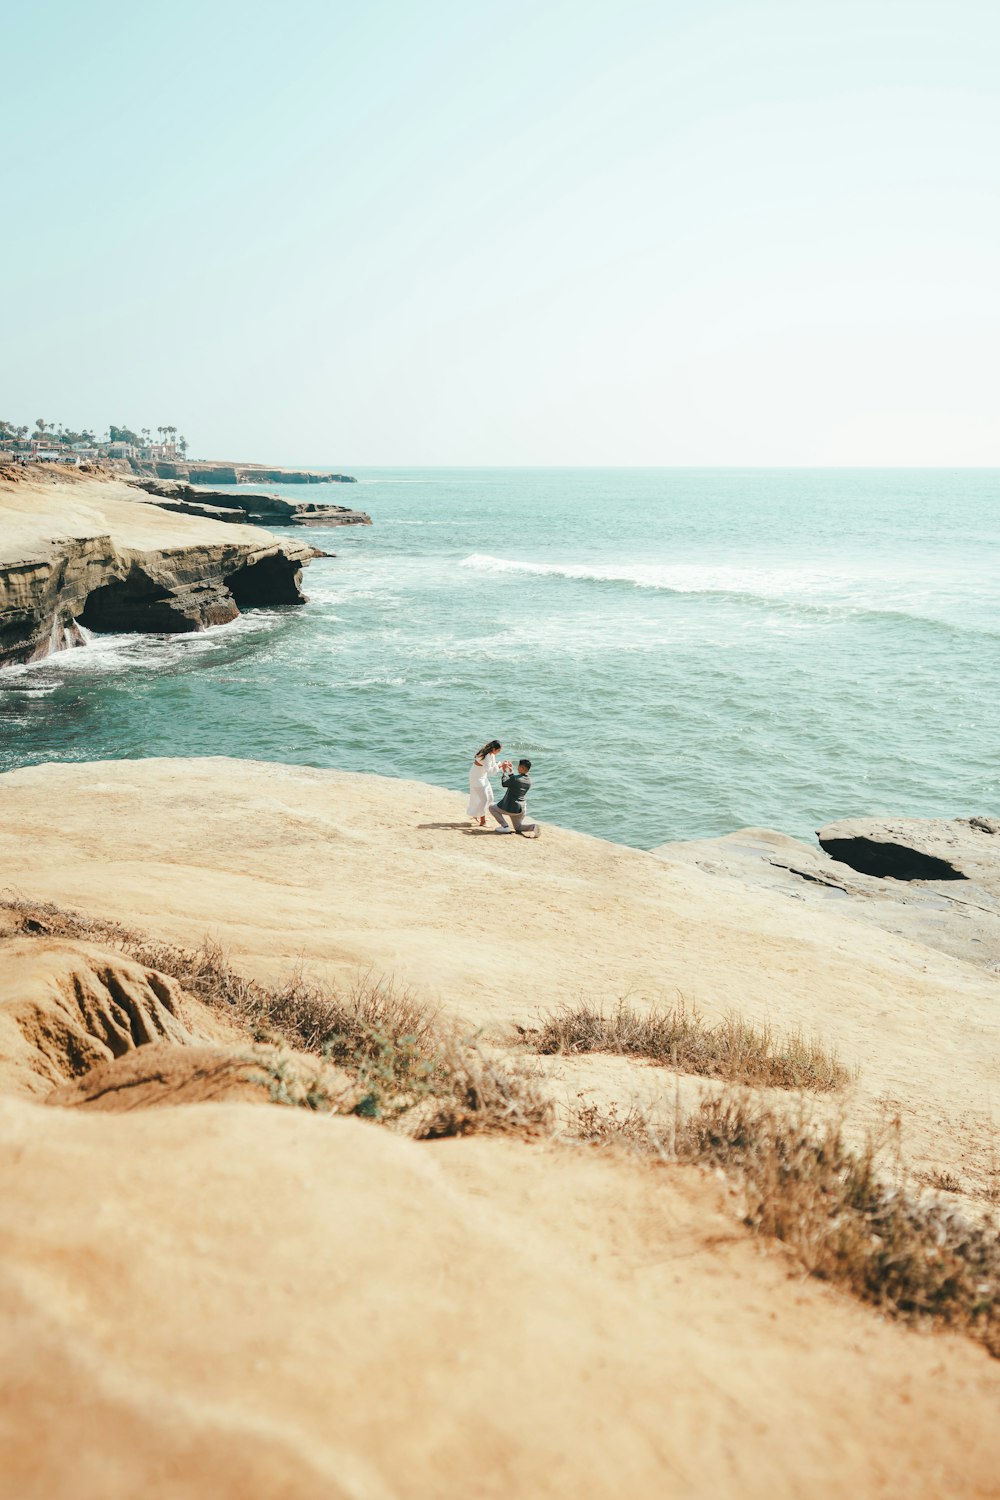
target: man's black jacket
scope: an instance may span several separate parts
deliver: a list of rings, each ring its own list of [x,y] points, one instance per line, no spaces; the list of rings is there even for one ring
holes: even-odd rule
[[[531,781],[529,775],[509,773],[502,776],[502,783],[506,790],[504,796],[498,805],[501,811],[523,814],[526,810],[526,798],[531,785]]]

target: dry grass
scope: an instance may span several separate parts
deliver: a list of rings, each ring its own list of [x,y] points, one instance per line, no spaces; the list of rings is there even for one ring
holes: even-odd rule
[[[964,1331],[1000,1358],[1000,1242],[991,1226],[971,1224],[949,1206],[919,1201],[900,1184],[879,1177],[877,1141],[854,1151],[835,1124],[814,1129],[803,1108],[792,1117],[757,1104],[743,1093],[729,1090],[685,1116],[677,1104],[658,1117],[585,1107],[561,1135],[573,1142],[629,1151],[657,1163],[689,1163],[723,1171],[743,1194],[745,1222],[756,1232],[785,1242],[808,1272],[843,1288],[889,1315]],[[474,1041],[460,1039],[401,990],[368,980],[345,997],[296,975],[282,986],[263,986],[231,970],[217,947],[189,950],[152,944],[142,934],[35,903],[3,903],[27,932],[56,933],[102,943],[176,978],[185,989],[237,1019],[258,1040],[281,1040],[339,1063],[364,1090],[354,1112],[406,1130],[420,1140],[477,1132],[552,1133],[551,1109],[529,1069],[487,1057]],[[609,1019],[591,1011],[569,1011],[532,1039],[539,1050],[622,1050],[716,1077],[807,1087],[807,1061],[821,1088],[843,1081],[835,1060],[820,1050],[775,1047],[766,1033],[703,1025],[689,1015],[641,1019],[622,1005]],[[303,1090],[278,1062],[272,1077],[274,1101],[327,1112],[336,1106],[319,1087]]]
[[[860,1151],[846,1145],[840,1126],[831,1123],[814,1130],[803,1112],[790,1118],[733,1093],[703,1102],[695,1112],[655,1121],[634,1109],[623,1116],[591,1107],[580,1110],[572,1130],[577,1139],[599,1145],[622,1147],[665,1162],[687,1162],[722,1170],[738,1184],[744,1196],[746,1224],[755,1231],[786,1243],[809,1273],[847,1290],[891,1316],[955,1328],[980,1341],[994,1357],[1000,1357],[1000,1239],[994,1226],[970,1222],[948,1205],[918,1200],[902,1182],[886,1182],[878,1171],[879,1143],[871,1138]]]
[[[768,1027],[756,1027],[736,1015],[714,1024],[705,1021],[696,1009],[681,1002],[669,1009],[655,1009],[643,1015],[622,1000],[609,1012],[585,1004],[547,1016],[537,1030],[522,1032],[522,1042],[541,1054],[602,1052],[643,1058],[678,1070],[743,1085],[826,1091],[843,1085],[851,1076],[829,1049],[796,1035],[777,1041]]]
[[[296,972],[281,984],[265,985],[233,970],[220,946],[209,942],[194,950],[151,941],[147,935],[120,924],[89,918],[49,905],[7,899],[1,903],[27,933],[63,935],[112,947],[139,964],[174,978],[189,993],[230,1017],[256,1041],[283,1044],[315,1054],[347,1071],[364,1091],[352,1112],[386,1124],[397,1124],[420,1139],[486,1132],[536,1133],[551,1124],[551,1106],[526,1066],[486,1057],[474,1039],[464,1039],[405,990],[369,974],[344,993]],[[316,1109],[325,1106],[323,1093],[283,1089],[284,1078],[277,1078],[272,1095],[275,1101]]]

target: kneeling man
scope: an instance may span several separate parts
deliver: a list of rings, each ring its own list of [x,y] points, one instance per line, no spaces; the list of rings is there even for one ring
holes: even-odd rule
[[[518,772],[514,774],[511,762],[507,762],[501,779],[506,792],[500,802],[491,804],[489,812],[500,826],[494,832],[500,834],[512,832],[504,814],[509,817],[515,833],[525,836],[538,837],[539,829],[537,824],[526,821],[526,798],[531,785],[530,775],[531,761],[525,758],[518,762]]]

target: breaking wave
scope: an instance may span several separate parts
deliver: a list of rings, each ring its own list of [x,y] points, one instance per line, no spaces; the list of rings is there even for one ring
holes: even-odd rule
[[[543,577],[598,584],[619,585],[684,597],[716,596],[720,599],[814,617],[867,617],[929,626],[963,635],[974,634],[996,638],[1000,632],[906,607],[902,602],[877,604],[867,590],[859,590],[858,582],[818,570],[747,568],[726,565],[674,564],[613,564],[605,565],[531,562],[478,553],[462,559],[461,567],[485,573]]]

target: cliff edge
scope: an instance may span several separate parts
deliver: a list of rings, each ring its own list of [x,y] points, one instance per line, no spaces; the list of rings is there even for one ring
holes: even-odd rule
[[[128,483],[108,475],[24,472],[0,480],[0,666],[32,661],[85,641],[81,626],[98,633],[195,631],[236,619],[242,606],[304,603],[300,571],[316,553],[312,547],[276,540],[260,529],[171,513],[140,501]]]
[[[134,487],[165,510],[204,517],[233,524],[246,523],[265,526],[372,525],[371,518],[367,513],[345,506],[307,500],[290,500],[276,494],[255,492],[242,486],[239,492],[214,490],[177,481],[152,478],[137,478],[131,481]]]

